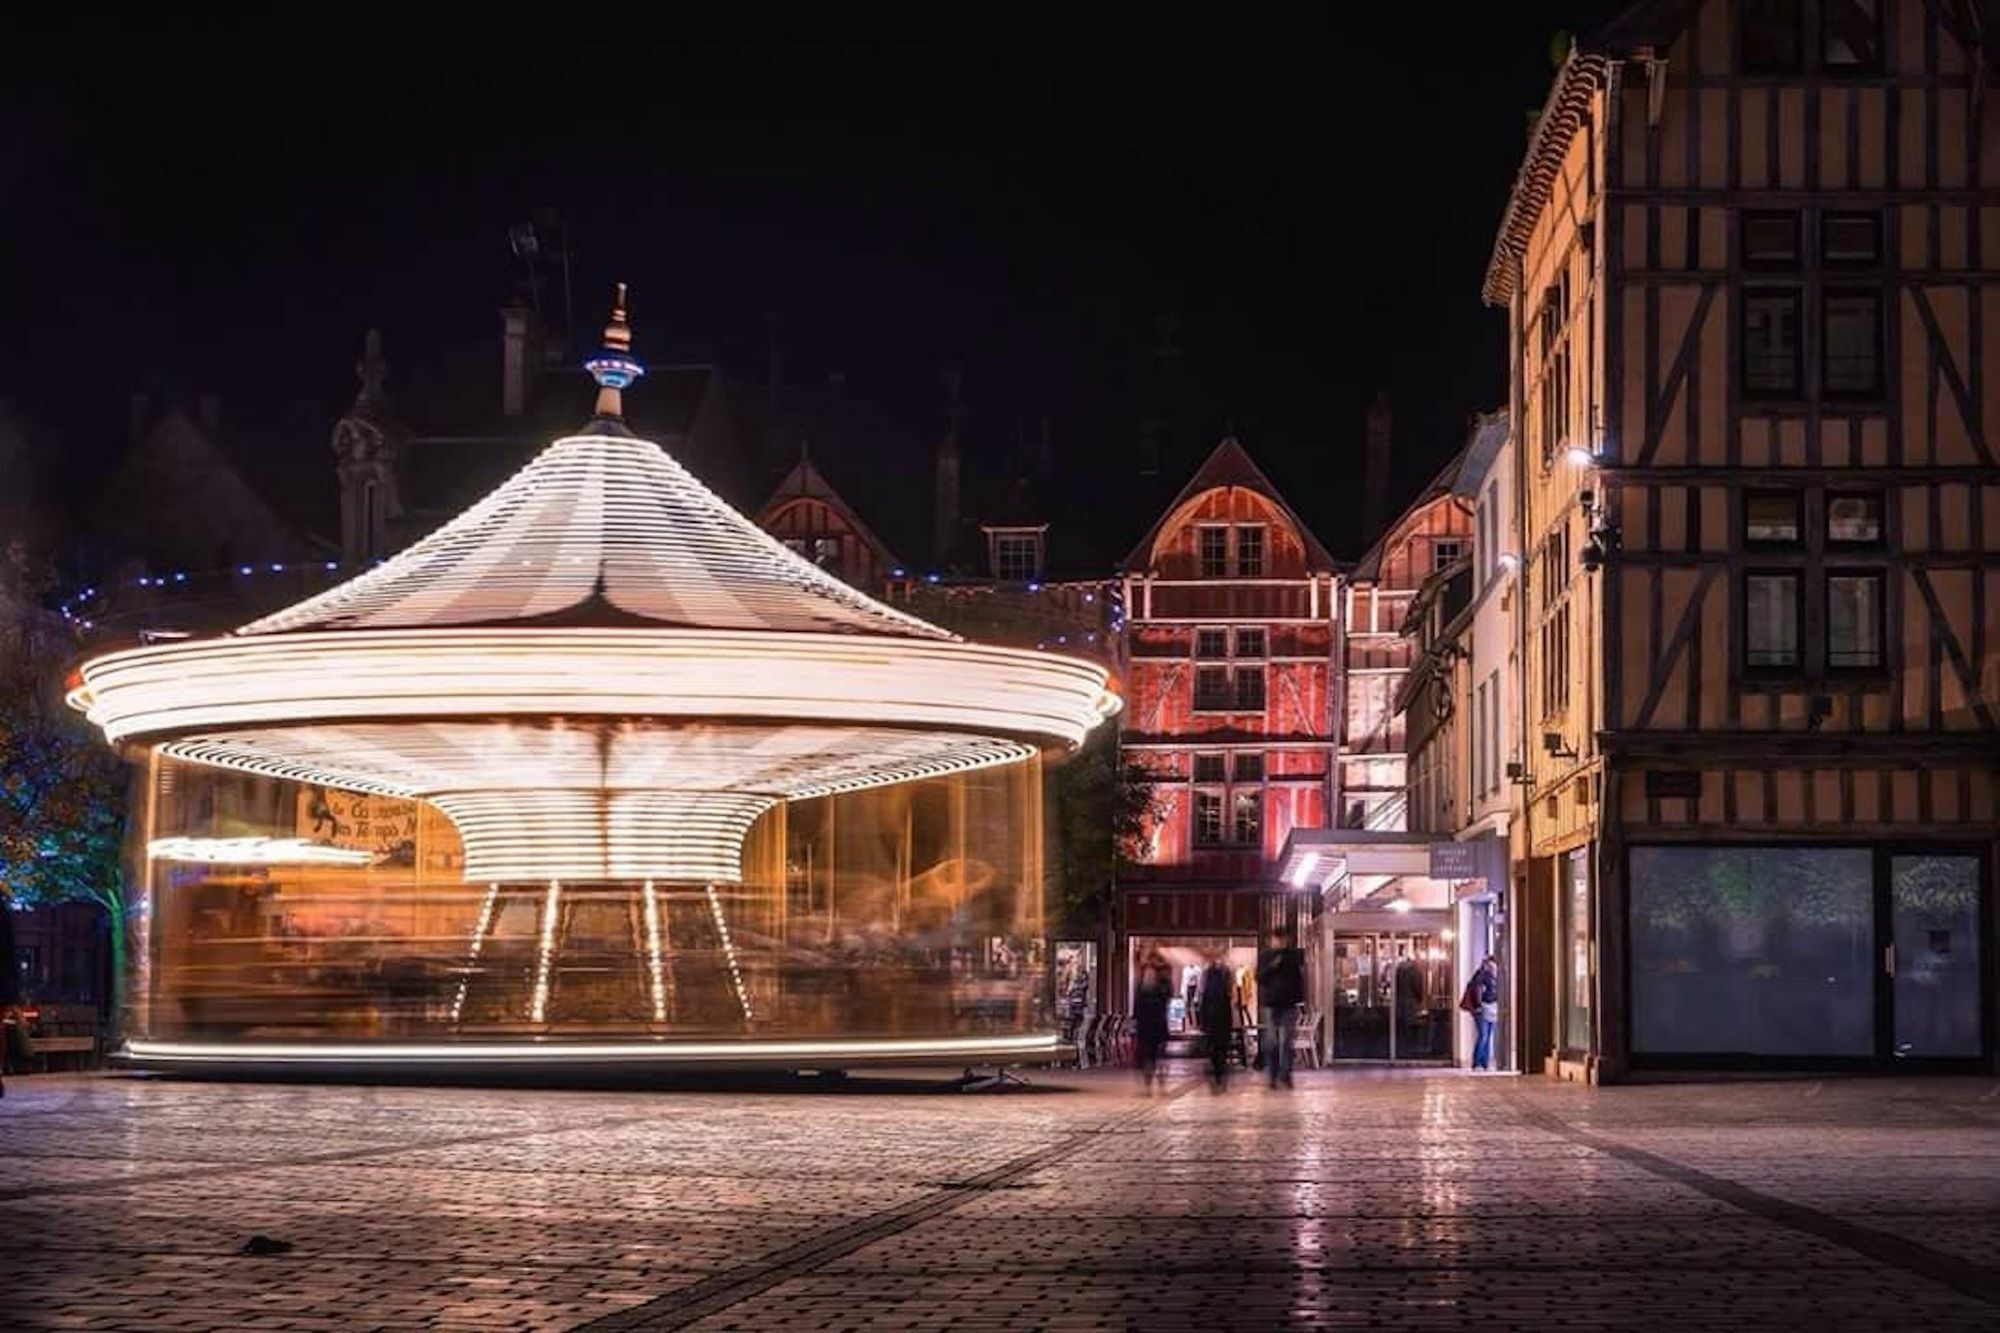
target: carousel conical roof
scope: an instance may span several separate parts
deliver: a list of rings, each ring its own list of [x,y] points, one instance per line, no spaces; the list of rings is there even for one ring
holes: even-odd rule
[[[590,432],[558,440],[482,501],[388,561],[326,592],[242,627],[244,636],[319,630],[561,626],[584,628],[641,627],[839,633],[949,640],[955,635],[872,599],[787,549],[716,495],[656,445],[596,422]]]

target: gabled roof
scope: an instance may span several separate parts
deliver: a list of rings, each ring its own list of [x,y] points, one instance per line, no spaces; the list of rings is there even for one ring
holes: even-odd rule
[[[1480,484],[1490,471],[1501,447],[1507,438],[1510,424],[1508,409],[1502,408],[1476,416],[1471,437],[1458,459],[1451,491],[1462,498],[1476,499]]]
[[[811,499],[827,505],[839,515],[873,549],[884,566],[896,566],[902,563],[859,515],[831,485],[806,453],[800,458],[779,483],[757,513],[757,521],[761,527],[781,506],[799,499]]]
[[[1152,550],[1166,524],[1196,496],[1211,490],[1239,487],[1255,492],[1271,502],[1294,525],[1304,545],[1308,563],[1318,570],[1333,570],[1341,567],[1287,502],[1234,436],[1224,438],[1151,526],[1123,563],[1128,568],[1139,568],[1150,562]]]
[[[1435,500],[1456,496],[1455,485],[1470,448],[1469,444],[1457,453],[1407,506],[1393,519],[1385,530],[1354,565],[1351,576],[1356,581],[1365,582],[1379,577],[1381,558],[1391,538],[1398,534],[1406,520]]]

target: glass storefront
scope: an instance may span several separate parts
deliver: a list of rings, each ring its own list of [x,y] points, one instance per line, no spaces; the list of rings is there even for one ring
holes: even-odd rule
[[[748,835],[744,883],[620,882],[464,883],[458,833],[441,813],[426,804],[157,759],[154,768],[150,857],[130,990],[135,1036],[181,1039],[437,1040],[586,1035],[653,1037],[921,1037],[1054,1030],[1056,1015],[1043,934],[1040,760],[783,805],[761,818]]]
[[[1590,1052],[1593,1048],[1592,1020],[1595,978],[1591,909],[1591,883],[1588,848],[1579,848],[1558,859],[1560,879],[1558,888],[1561,943],[1561,1036],[1564,1049],[1574,1052]]]
[[[1982,1034],[1981,1015],[1980,860],[1970,855],[1896,855],[1889,859],[1888,884],[1894,953],[1891,999],[1894,1006],[1893,1054],[1900,1058],[1967,1058],[1981,1055]]]
[[[1408,931],[1336,932],[1333,941],[1333,990],[1335,1005],[1332,1029],[1332,1054],[1335,1059],[1442,1061],[1451,1059],[1456,998],[1448,928],[1442,926]]]
[[[1736,1052],[1771,1055],[1867,1055],[1873,1050],[1873,855],[1866,849],[1691,847],[1635,847],[1630,855],[1633,974],[1633,1043],[1635,1052]]]

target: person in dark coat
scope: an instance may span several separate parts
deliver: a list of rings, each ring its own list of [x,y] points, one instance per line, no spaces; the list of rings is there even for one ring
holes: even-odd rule
[[[1298,1008],[1305,998],[1303,953],[1284,932],[1272,930],[1267,937],[1267,945],[1258,959],[1257,989],[1264,1020],[1260,1038],[1271,1088],[1292,1086],[1292,1058]]]
[[[7,1061],[14,1043],[14,1032],[9,1025],[20,1023],[19,1008],[23,999],[20,986],[20,973],[16,950],[12,913],[13,907],[11,899],[4,889],[0,889],[0,1075],[4,1075]],[[4,1080],[0,1078],[0,1096],[4,1096]]]
[[[1159,1061],[1168,1036],[1168,1013],[1174,990],[1172,973],[1164,957],[1156,951],[1149,955],[1142,965],[1135,992],[1134,1011],[1137,1065],[1143,1086],[1149,1093],[1158,1074]]]
[[[1234,1008],[1234,979],[1223,955],[1218,953],[1211,960],[1201,977],[1199,1003],[1200,1025],[1208,1050],[1212,1088],[1219,1092],[1226,1086],[1231,1045]]]

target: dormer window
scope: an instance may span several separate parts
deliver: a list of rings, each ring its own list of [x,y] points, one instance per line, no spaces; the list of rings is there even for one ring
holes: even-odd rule
[[[1007,582],[1026,582],[1039,578],[1042,572],[1044,528],[1022,529],[988,529],[989,555],[993,578]]]

